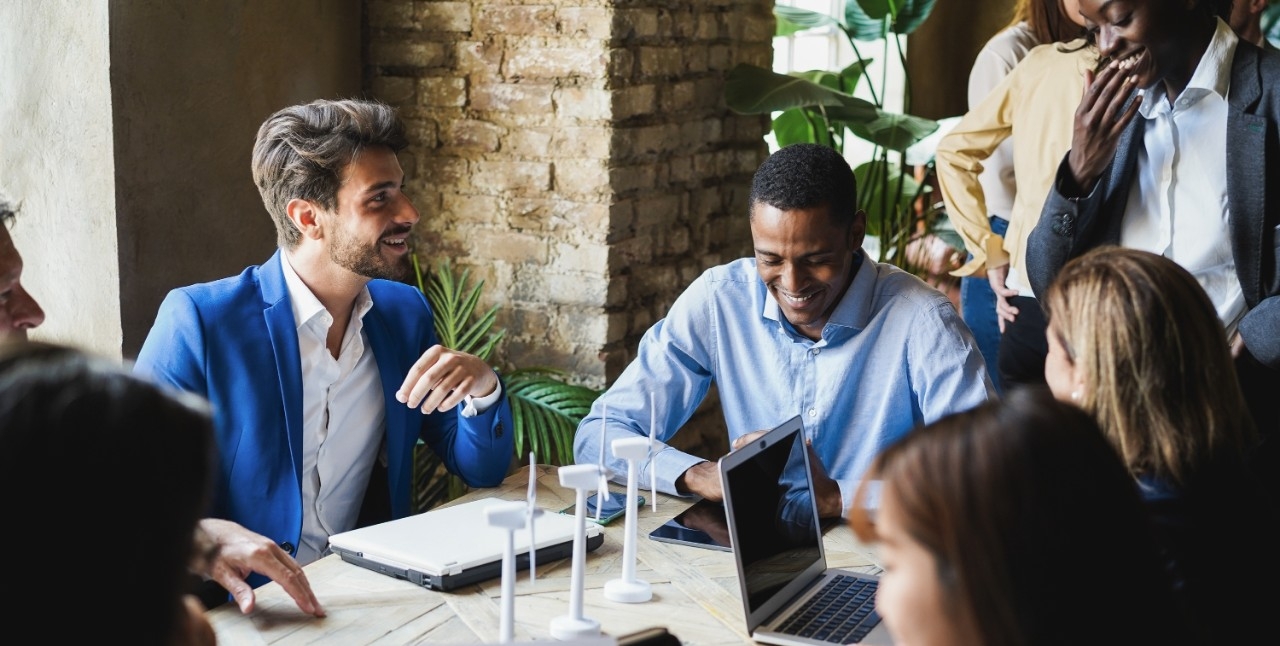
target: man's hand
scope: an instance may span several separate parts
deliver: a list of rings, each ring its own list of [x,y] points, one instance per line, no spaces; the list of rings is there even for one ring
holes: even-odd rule
[[[255,601],[254,589],[245,580],[251,573],[256,572],[274,580],[291,596],[301,611],[317,617],[324,617],[325,613],[313,592],[302,568],[289,554],[268,538],[251,531],[232,521],[207,518],[201,520],[199,527],[217,546],[216,555],[202,566],[208,571],[198,572],[216,581],[233,596],[242,612],[247,614],[253,610]]]
[[[497,375],[484,361],[473,355],[448,349],[437,344],[424,352],[411,368],[396,394],[396,399],[410,407],[419,407],[424,414],[434,411],[446,411],[455,407],[468,395],[482,397],[492,394],[498,385]]]
[[[810,468],[814,484],[814,494],[820,518],[840,517],[843,513],[843,502],[838,483],[829,477],[821,461],[812,446],[811,440],[806,439],[806,447],[809,453]],[[767,430],[759,430],[739,437],[731,446],[735,450],[746,445],[768,432]]]
[[[723,502],[723,493],[718,464],[711,462],[701,462],[686,470],[676,481],[676,487],[678,492],[695,494],[713,502]]]
[[[824,518],[840,517],[844,511],[843,502],[838,483],[829,477],[810,440],[806,440],[806,447],[809,453],[809,458],[814,486],[814,494],[817,505],[819,517]]]
[[[1124,104],[1133,89],[1132,80],[1129,72],[1133,59],[1123,62],[1111,62],[1095,75],[1092,71],[1086,71],[1084,93],[1074,116],[1072,144],[1068,156],[1068,164],[1077,187],[1082,195],[1090,193],[1098,178],[1113,160],[1117,150],[1119,137],[1135,116],[1144,97],[1138,96],[1126,110]]]
[[[997,320],[1000,332],[1004,334],[1006,321],[1014,322],[1019,312],[1018,308],[1009,303],[1008,298],[1017,296],[1018,292],[1007,287],[1008,263],[997,267],[987,267],[987,277],[995,298]]]

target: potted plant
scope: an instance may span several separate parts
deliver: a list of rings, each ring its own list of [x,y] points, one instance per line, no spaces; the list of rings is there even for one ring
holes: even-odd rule
[[[577,426],[601,391],[570,383],[564,371],[548,367],[534,367],[497,369],[501,373],[513,416],[515,448],[513,460],[522,464],[532,450],[540,463],[560,465],[573,463],[572,445]],[[484,282],[469,283],[469,270],[456,271],[448,261],[441,262],[431,275],[424,275],[416,255],[411,254],[416,283],[431,305],[435,318],[435,329],[442,345],[472,354],[488,361],[505,334],[505,329],[494,329],[498,305],[482,313],[476,312]],[[424,511],[466,493],[465,483],[447,471],[437,455],[420,440],[415,460],[414,501],[416,511]]]
[[[726,105],[740,114],[774,114],[770,128],[779,147],[798,142],[820,143],[843,153],[849,134],[874,144],[870,158],[854,166],[859,188],[859,205],[868,215],[866,233],[879,241],[879,262],[890,262],[920,273],[916,256],[907,248],[929,234],[942,235],[950,242],[960,243],[953,231],[947,232],[944,210],[926,200],[930,189],[904,161],[905,151],[939,129],[937,122],[908,114],[911,99],[908,81],[901,114],[884,109],[888,65],[882,65],[878,80],[872,78],[867,65],[872,61],[861,54],[858,42],[883,42],[883,58],[895,57],[906,75],[903,38],[920,26],[929,15],[936,0],[846,0],[843,16],[835,16],[790,6],[775,6],[776,36],[787,36],[806,29],[833,27],[841,31],[852,49],[856,61],[842,70],[812,70],[785,74],[743,63],[729,72],[725,92]],[[864,82],[871,100],[854,97],[854,91]],[[923,165],[926,177],[932,167],[931,163]]]

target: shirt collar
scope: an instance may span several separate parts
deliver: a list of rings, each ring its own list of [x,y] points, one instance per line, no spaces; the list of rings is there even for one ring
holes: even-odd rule
[[[1212,93],[1217,95],[1223,100],[1227,99],[1230,83],[1232,62],[1239,39],[1231,28],[1221,18],[1216,18],[1216,28],[1211,40],[1186,87],[1177,100],[1180,107],[1189,106]],[[1151,118],[1161,106],[1168,107],[1163,83],[1157,82],[1153,87],[1145,89],[1147,96],[1153,100],[1144,100],[1138,109],[1144,118]]]
[[[305,325],[318,316],[327,313],[324,306],[302,280],[293,267],[288,254],[281,253],[281,264],[287,291],[289,295],[296,327],[300,329]],[[371,295],[366,284],[357,296],[353,308],[354,318],[361,320],[373,305]]]

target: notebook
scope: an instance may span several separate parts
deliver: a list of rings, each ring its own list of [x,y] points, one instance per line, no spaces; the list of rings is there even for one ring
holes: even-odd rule
[[[875,591],[880,580],[877,576],[827,567],[801,419],[797,415],[749,444],[722,457],[719,462],[728,527],[744,605],[747,630],[755,642],[780,645],[891,644],[888,630],[874,610]],[[823,619],[844,621],[837,627],[817,625]]]
[[[487,506],[509,502],[498,498],[487,498],[430,510],[419,514],[332,535],[329,540],[330,548],[347,562],[434,590],[450,591],[459,587],[500,577],[508,530],[490,525],[484,512]],[[545,511],[534,520],[534,537],[537,543],[536,566],[571,556],[576,517]],[[530,533],[527,528],[513,533],[518,570],[528,570]],[[586,549],[591,552],[603,543],[602,527],[593,523],[585,523]]]

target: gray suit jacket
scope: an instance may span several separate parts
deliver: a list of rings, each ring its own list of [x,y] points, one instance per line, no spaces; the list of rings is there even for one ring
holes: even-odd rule
[[[1261,362],[1274,369],[1280,369],[1280,278],[1275,264],[1280,251],[1276,227],[1280,224],[1280,52],[1262,49],[1241,40],[1232,61],[1227,132],[1227,187],[1230,216],[1230,239],[1238,277],[1249,309],[1238,328],[1249,351]],[[1135,118],[1120,138],[1115,159],[1088,196],[1066,197],[1062,189],[1073,184],[1065,156],[1039,219],[1029,238],[1026,269],[1033,292],[1042,295],[1066,261],[1102,244],[1118,244],[1121,224],[1142,141],[1145,118]]]

